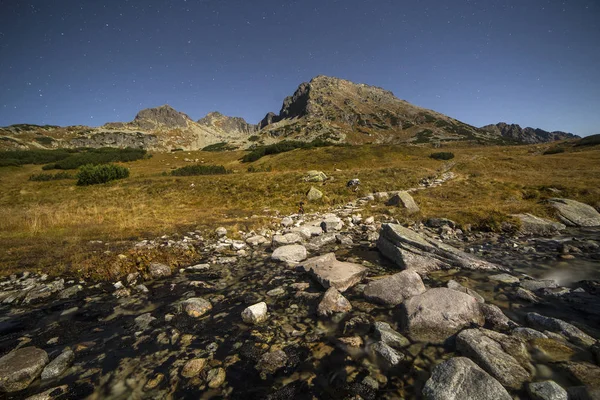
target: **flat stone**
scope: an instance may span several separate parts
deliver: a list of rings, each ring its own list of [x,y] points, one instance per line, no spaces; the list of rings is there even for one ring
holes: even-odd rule
[[[339,291],[343,292],[360,282],[366,275],[368,269],[360,265],[352,263],[338,261],[335,257],[335,253],[329,253],[322,256],[314,257],[305,261],[302,265],[305,271],[312,275],[314,278],[326,288],[333,287]]]
[[[335,313],[339,313],[348,312],[352,310],[352,306],[350,302],[334,287],[330,287],[326,292],[323,297],[317,308],[317,314],[320,316],[329,316]]]
[[[566,391],[559,385],[553,381],[546,381],[542,382],[535,382],[527,384],[527,390],[529,394],[532,398],[532,400],[568,400],[568,395]]]
[[[455,357],[436,366],[433,370],[431,376],[424,386],[422,394],[426,400],[512,400],[512,398],[506,390],[500,383],[469,359],[464,357]]]
[[[367,300],[388,306],[395,306],[403,302],[404,300],[416,295],[422,294],[426,289],[419,275],[415,271],[407,270],[399,273],[369,282],[365,288],[364,295]]]
[[[405,337],[393,329],[391,327],[388,323],[377,321],[374,325],[375,336],[377,339],[393,348],[398,349],[406,347],[411,344],[409,340]]]
[[[380,341],[371,345],[370,348],[371,351],[380,362],[387,368],[391,368],[396,366],[405,358],[404,354],[397,351],[382,341]]]
[[[478,303],[472,296],[446,288],[432,288],[420,295],[409,298],[400,305],[400,312],[404,329],[412,340],[421,342],[442,343],[463,328],[473,324],[483,326],[485,320]]]
[[[340,230],[343,226],[343,224],[342,220],[338,217],[334,215],[332,215],[323,220],[320,225],[323,231],[328,233]]]
[[[529,235],[544,236],[555,235],[567,227],[563,224],[552,221],[535,216],[531,214],[516,214],[511,216],[520,221],[519,231],[524,234]]]
[[[289,245],[302,242],[302,237],[299,235],[295,233],[286,233],[288,234],[280,235],[274,235],[272,239],[272,247],[274,248],[282,246]]]
[[[265,302],[261,302],[248,307],[243,311],[241,315],[244,322],[248,324],[257,324],[263,322],[267,320],[267,305]]]
[[[38,377],[39,377],[49,360],[47,354],[44,350],[34,347],[25,347],[13,351],[0,358],[0,391],[5,392],[13,392],[25,389]]]
[[[527,290],[534,291],[547,288],[556,288],[559,286],[557,282],[551,279],[545,280],[525,279],[519,282],[519,286]]]
[[[252,246],[258,246],[267,242],[268,241],[264,236],[256,235],[254,236],[252,236],[246,239],[246,243]]]
[[[286,245],[278,248],[272,253],[271,257],[273,260],[287,262],[299,262],[306,259],[307,255],[307,251],[305,247],[301,245],[293,244],[295,245]]]
[[[400,206],[406,209],[408,213],[417,213],[421,210],[416,203],[413,198],[408,192],[404,191],[400,191],[392,196],[386,203],[386,205],[391,206]]]
[[[58,377],[62,375],[70,366],[76,357],[74,353],[71,349],[67,349],[58,356],[47,365],[44,369],[41,374],[41,379],[44,380],[53,379]]]
[[[287,227],[293,225],[293,219],[289,217],[284,217],[283,219],[282,217],[281,224],[282,226]]]
[[[600,214],[591,206],[574,200],[561,198],[552,198],[547,200],[547,204],[556,210],[559,218],[565,225],[572,226],[600,226]]]
[[[502,273],[500,274],[492,275],[488,277],[489,280],[496,281],[507,284],[519,283],[520,279],[512,275],[506,273]]]
[[[539,331],[530,328],[524,327],[518,327],[512,330],[512,335],[521,339],[527,341],[535,339],[548,339],[547,335]]]

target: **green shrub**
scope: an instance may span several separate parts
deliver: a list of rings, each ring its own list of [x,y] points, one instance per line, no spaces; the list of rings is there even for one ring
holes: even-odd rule
[[[580,139],[575,145],[576,146],[588,146],[599,145],[600,143],[600,134],[594,134],[596,135],[591,135]]]
[[[228,151],[237,149],[235,148],[237,147],[228,144],[227,142],[220,142],[218,143],[212,144],[202,148],[202,151],[213,152]]]
[[[249,137],[248,140],[249,141],[253,142],[258,141],[260,140],[260,136],[258,135],[253,135]]]
[[[175,169],[176,170],[171,171],[171,175],[176,176],[188,176],[205,175],[209,175],[226,174],[230,172],[226,170],[224,166],[220,165],[202,165],[199,164],[195,165],[191,165]]]
[[[0,151],[0,166],[9,165],[41,164],[52,163],[66,158],[73,154],[74,150],[60,149],[56,150],[27,150],[5,151]]]
[[[55,140],[53,138],[46,136],[38,136],[40,137],[36,137],[34,140],[43,145],[47,146],[52,145],[52,144]]]
[[[432,158],[438,160],[449,160],[454,158],[454,154],[451,152],[438,152],[430,154],[430,158]]]
[[[31,175],[29,179],[31,181],[49,181],[58,180],[69,179],[73,179],[72,175],[66,172],[59,172],[55,174],[45,174],[43,173]]]
[[[57,162],[43,167],[44,170],[53,169],[76,169],[82,166],[91,164],[94,165],[107,164],[113,162],[128,162],[143,159],[147,154],[146,150],[129,148],[122,149],[112,148],[100,148],[98,149],[90,149],[84,152],[74,154]]]
[[[309,149],[318,147],[333,146],[336,144],[320,139],[316,139],[311,142],[293,141],[284,141],[270,145],[264,146],[258,146],[249,153],[243,156],[241,160],[243,162],[253,162],[267,155],[277,154],[290,151],[296,149]]]
[[[565,152],[565,149],[560,147],[554,147],[556,148],[551,148],[543,152],[543,155],[547,155],[563,153]]]
[[[77,185],[81,186],[105,183],[114,180],[127,178],[129,175],[129,169],[124,167],[112,164],[94,165],[85,165],[81,167],[77,175]]]

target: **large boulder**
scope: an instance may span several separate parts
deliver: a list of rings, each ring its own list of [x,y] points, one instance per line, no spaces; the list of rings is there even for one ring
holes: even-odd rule
[[[307,255],[307,251],[305,247],[301,245],[293,244],[295,245],[286,245],[278,248],[272,253],[271,258],[274,260],[286,262],[299,262],[306,259]]]
[[[309,201],[315,201],[319,200],[323,197],[323,193],[319,190],[317,189],[313,186],[311,186],[311,187],[306,194],[308,202]]]
[[[469,359],[464,357],[454,357],[436,366],[433,370],[431,376],[424,386],[422,394],[426,400],[512,400],[512,398],[503,386],[496,380]]]
[[[547,204],[556,210],[559,218],[563,223],[569,226],[600,226],[600,214],[591,206],[574,200],[561,198],[552,198],[547,200]]]
[[[487,336],[482,330],[476,329],[468,329],[461,332],[457,335],[456,342],[457,349],[461,354],[469,357],[506,387],[519,390],[524,383],[531,380],[531,375],[513,356],[509,354],[503,349],[502,344]],[[509,339],[506,335],[497,334],[503,336],[499,339]]]
[[[529,394],[533,400],[568,400],[568,395],[566,391],[559,385],[553,381],[545,381],[543,382],[539,382],[529,383],[527,388]]]
[[[304,270],[310,274],[320,283],[326,288],[333,287],[342,292],[355,285],[361,281],[366,275],[368,269],[358,264],[343,262],[337,260],[334,253],[327,254],[309,259],[302,263]]]
[[[391,206],[398,206],[402,207],[407,210],[408,213],[416,213],[420,211],[419,207],[415,202],[413,198],[408,192],[404,191],[400,191],[393,195],[386,203],[386,205]]]
[[[476,270],[508,270],[508,269],[483,260],[434,239],[419,234],[398,224],[383,224],[377,244],[379,251],[401,268],[415,271],[420,274],[425,274],[434,270],[454,268]]]
[[[38,377],[39,377],[49,360],[47,353],[43,350],[35,347],[26,347],[11,351],[0,359],[0,391],[5,392],[13,392],[25,389]]]
[[[483,326],[485,319],[476,299],[467,294],[446,288],[433,288],[421,294],[410,298],[402,303],[400,307],[402,322],[405,331],[412,340],[421,342],[442,343],[463,328],[473,325]]]
[[[535,216],[531,214],[516,214],[511,216],[520,221],[520,232],[527,235],[546,236],[556,234],[567,227],[563,224],[552,221]]]
[[[403,302],[404,300],[416,295],[423,293],[426,289],[419,275],[415,271],[407,270],[396,274],[376,280],[372,281],[365,287],[364,296],[370,301],[376,302],[388,306],[395,306]]]

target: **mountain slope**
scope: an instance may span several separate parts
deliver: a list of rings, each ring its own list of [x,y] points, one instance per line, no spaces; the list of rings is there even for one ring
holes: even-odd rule
[[[541,129],[528,127],[522,128],[517,124],[509,124],[502,122],[495,124],[487,125],[481,128],[481,129],[514,141],[533,144],[534,143],[552,142],[553,141],[579,138],[579,136],[569,133],[558,131],[549,132]]]

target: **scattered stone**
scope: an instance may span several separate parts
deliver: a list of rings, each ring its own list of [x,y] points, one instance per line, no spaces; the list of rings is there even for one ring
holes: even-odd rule
[[[326,292],[318,306],[317,310],[317,314],[324,317],[329,316],[335,313],[341,313],[348,312],[352,310],[352,306],[350,302],[334,287],[330,287]]]
[[[594,208],[589,205],[575,201],[575,200],[560,198],[552,198],[547,200],[547,204],[556,210],[559,218],[566,226],[600,226],[600,214]]]
[[[205,367],[207,363],[207,359],[203,358],[194,358],[196,359],[189,360],[183,367],[181,371],[181,375],[186,378],[192,378],[198,376],[202,372]]]
[[[218,227],[215,231],[218,237],[223,237],[227,235],[227,229],[223,227]]]
[[[529,302],[534,303],[539,303],[540,299],[532,292],[526,289],[519,287],[516,292],[515,294],[516,298]]]
[[[281,221],[281,225],[285,227],[289,227],[290,226],[294,223],[292,218],[288,217],[284,217]]]
[[[371,344],[370,349],[378,361],[379,360],[386,368],[391,368],[397,365],[405,358],[404,354],[398,352],[388,345],[382,341]]]
[[[299,243],[302,241],[302,237],[299,235],[295,233],[288,233],[284,235],[274,235],[272,239],[272,247],[277,247]]]
[[[248,324],[258,324],[267,320],[267,305],[265,302],[261,302],[248,307],[243,311],[241,315],[244,322]]]
[[[258,246],[267,242],[268,241],[265,237],[258,235],[256,235],[246,239],[246,243],[252,246]]]
[[[49,360],[47,354],[44,350],[34,347],[25,347],[13,351],[0,358],[0,391],[5,392],[13,392],[22,390],[27,388],[42,372]]]
[[[545,334],[536,330],[530,328],[522,327],[518,327],[514,329],[513,328],[512,335],[525,341],[533,340],[534,339],[540,339],[540,338],[544,339],[549,338]]]
[[[410,341],[405,337],[393,329],[391,327],[388,323],[377,321],[379,322],[375,322],[374,328],[375,332],[375,336],[377,339],[393,348],[397,349],[406,347],[410,345]]]
[[[278,370],[286,366],[288,361],[288,357],[286,353],[282,350],[277,350],[272,352],[266,353],[261,357],[255,368],[260,372],[262,379],[266,379],[268,374],[274,374]]]
[[[154,377],[148,380],[144,386],[144,390],[147,391],[153,390],[161,384],[165,378],[165,375],[162,373],[157,373]]]
[[[365,288],[364,295],[367,300],[379,303],[388,306],[395,306],[403,302],[404,300],[416,295],[422,294],[426,289],[420,277],[416,272],[410,270],[406,270],[396,274],[369,282]]]
[[[331,215],[321,222],[321,227],[324,232],[329,233],[327,232],[332,232],[340,230],[343,226],[343,221],[338,217],[334,215]]]
[[[496,380],[469,359],[464,357],[455,357],[436,366],[433,370],[430,378],[426,383],[422,393],[426,400],[512,400],[512,398],[503,386]]]
[[[535,382],[527,384],[527,390],[529,394],[532,398],[532,400],[568,400],[568,395],[566,391],[559,385],[553,381],[546,381],[542,382]]]
[[[512,275],[506,273],[503,273],[494,275],[488,277],[489,280],[496,281],[507,284],[519,283],[520,279]]]
[[[391,197],[386,203],[386,205],[391,206],[401,206],[406,209],[408,213],[418,213],[420,210],[412,197],[407,191],[401,191]]]
[[[272,253],[271,258],[274,260],[286,262],[299,262],[306,259],[307,255],[307,251],[304,246],[295,244],[296,245],[286,245],[278,248]]]
[[[27,397],[26,400],[45,400],[62,399],[65,394],[66,396],[68,389],[68,385],[61,385],[63,386],[54,387],[49,389],[45,391],[32,396]]]
[[[592,345],[597,341],[573,325],[559,319],[543,316],[533,312],[531,312],[526,315],[526,319],[529,325],[535,329],[559,333],[567,338],[576,344],[588,347]]]
[[[374,224],[375,220],[373,216],[372,216],[370,217],[369,217],[364,220],[364,224],[366,225],[370,225]]]
[[[193,318],[200,318],[205,314],[212,309],[212,304],[208,301],[202,298],[189,298],[182,303],[183,309],[187,315]]]
[[[477,301],[472,296],[446,288],[432,288],[420,295],[412,297],[402,303],[400,309],[405,329],[409,337],[415,341],[424,341],[434,343],[442,343],[461,329],[472,324],[483,326],[485,319]]]
[[[333,287],[342,292],[355,285],[363,279],[368,269],[358,264],[338,261],[335,257],[335,253],[329,253],[322,256],[314,257],[305,261],[302,265],[305,271],[309,273],[320,283],[326,288]]]
[[[306,194],[307,200],[310,201],[316,201],[320,200],[323,196],[323,193],[319,190],[317,189],[313,186],[311,186],[311,187]]]
[[[278,297],[282,296],[286,294],[286,291],[284,287],[277,287],[267,292],[266,295],[270,297]]]
[[[304,181],[309,182],[322,182],[326,180],[327,180],[327,176],[324,172],[315,170],[310,170],[312,171],[308,171],[306,176],[304,177]]]
[[[502,345],[486,335],[480,329],[468,329],[461,332],[457,335],[456,342],[457,349],[462,354],[474,360],[480,366],[505,386],[514,389],[518,389],[526,382],[531,380],[531,374],[521,366],[515,358],[503,350]]]
[[[59,292],[58,297],[60,299],[68,299],[74,296],[78,293],[83,290],[83,286],[81,285],[74,285]]]
[[[538,217],[531,214],[517,214],[512,216],[520,221],[519,231],[523,234],[527,235],[546,236],[555,235],[567,227],[563,224]]]
[[[153,314],[149,313],[145,313],[135,318],[134,322],[135,322],[137,328],[142,331],[148,329],[152,321],[156,320],[157,319],[151,315]]]
[[[75,358],[75,354],[71,349],[67,348],[58,356],[47,365],[43,370],[41,374],[41,380],[47,380],[56,378],[62,375],[72,363]]]
[[[425,225],[432,228],[441,228],[444,226],[448,226],[453,229],[457,227],[457,225],[454,221],[444,218],[430,218],[426,220]]]
[[[553,280],[541,280],[529,279],[525,279],[520,282],[519,286],[530,291],[536,291],[541,289],[550,288],[558,288],[558,283]]]
[[[172,273],[170,267],[164,264],[160,263],[152,262],[154,263],[151,263],[148,270],[152,278],[156,279],[170,276]]]
[[[309,249],[313,250],[317,250],[326,245],[331,244],[336,242],[336,234],[334,233],[327,233],[320,236],[313,238],[308,245]]]
[[[207,379],[209,388],[210,388],[214,389],[219,387],[224,383],[226,378],[226,374],[225,369],[218,367],[220,368],[216,368],[212,369],[208,372]]]

